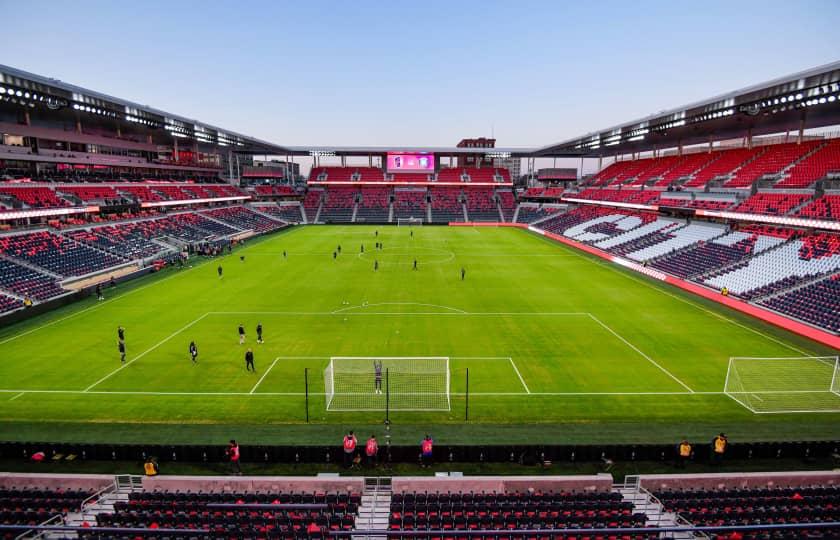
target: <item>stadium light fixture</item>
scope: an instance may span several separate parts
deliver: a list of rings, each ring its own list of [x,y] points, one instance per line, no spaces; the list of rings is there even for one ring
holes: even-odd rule
[[[6,89],[4,87],[0,87],[0,95],[4,94],[6,93]]]

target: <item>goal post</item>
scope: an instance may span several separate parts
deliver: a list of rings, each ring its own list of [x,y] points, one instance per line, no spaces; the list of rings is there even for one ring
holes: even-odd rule
[[[450,380],[449,357],[332,357],[324,372],[326,411],[385,411],[387,406],[388,411],[450,411]],[[381,375],[377,384],[377,364]]]
[[[408,218],[397,218],[397,226],[423,226],[423,218],[418,218],[410,217]]]
[[[830,412],[840,412],[840,359],[836,356],[825,356],[821,357],[794,357],[772,358],[748,357],[730,357],[724,387],[724,393],[752,412],[758,414]]]

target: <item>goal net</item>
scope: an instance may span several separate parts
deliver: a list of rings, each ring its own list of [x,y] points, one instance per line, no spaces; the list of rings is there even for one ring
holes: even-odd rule
[[[422,226],[423,222],[423,218],[416,218],[413,217],[409,218],[397,218],[397,226]]]
[[[324,372],[326,408],[330,411],[391,411],[450,411],[450,377],[448,357],[332,357]],[[377,377],[377,365],[381,366],[381,377]]]
[[[840,412],[840,363],[837,356],[821,357],[760,358],[748,357],[730,357],[724,389],[724,393],[754,413],[760,414],[806,412]]]

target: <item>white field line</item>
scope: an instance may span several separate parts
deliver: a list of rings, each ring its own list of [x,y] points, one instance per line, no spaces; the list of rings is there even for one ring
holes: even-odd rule
[[[671,378],[691,393],[695,392],[690,387],[654,360],[608,326],[599,319],[590,313],[589,315],[593,320],[620,340]]]
[[[794,351],[806,356],[815,356],[799,348],[751,327],[747,326],[724,315],[711,310],[690,299],[682,297],[648,282],[629,273],[621,271],[618,266],[611,263],[592,260],[580,253],[574,248],[569,248],[575,255],[591,263],[608,269],[633,281],[637,282],[686,304],[690,305],[714,317],[725,321],[761,336]],[[539,236],[543,241],[552,243],[558,245],[549,239]]]
[[[126,297],[132,294],[153,286],[158,285],[192,270],[195,270],[215,260],[216,259],[210,259],[192,267],[178,272],[165,278],[128,291],[116,297],[97,303],[94,305],[56,320],[44,324],[24,332],[8,337],[0,342],[0,346],[6,343],[69,319],[98,308]]]
[[[517,366],[512,358],[508,358],[511,364],[527,394],[531,394],[531,392],[528,387],[523,378]]]
[[[27,392],[20,392],[13,397],[8,400],[9,401],[13,401],[24,395]]]
[[[250,391],[249,394],[254,394],[256,390],[275,365],[280,358],[281,357],[277,357],[265,372],[260,378]]]
[[[144,351],[129,361],[123,364],[100,379],[86,388],[83,392],[87,392],[141,358],[150,352],[151,352],[192,326],[204,319],[208,314],[206,313],[181,328],[148,349]]]
[[[106,395],[172,396],[189,396],[250,397],[273,396],[303,397],[307,393],[301,392],[226,392],[219,391],[215,392],[150,391],[66,390],[15,389],[0,389],[0,393],[9,394],[42,394],[99,396]],[[470,392],[470,396],[498,397],[502,396],[519,397],[540,397],[621,396],[635,397],[654,396],[684,396],[688,397],[705,396],[727,396],[735,399],[731,392],[711,391],[698,391],[694,392],[680,391],[651,391],[649,392],[494,392]],[[769,391],[761,394],[833,393],[828,391]],[[325,396],[324,392],[310,392],[309,396]],[[465,396],[464,392],[451,392],[451,396]]]
[[[357,313],[336,311],[322,312],[290,311],[210,311],[206,315],[268,315],[291,316],[327,316],[340,314],[347,316],[389,315],[406,316],[427,316],[431,315],[452,316],[590,316],[589,312],[464,312],[460,311],[440,312],[361,312]]]
[[[372,303],[360,305],[356,305],[338,309],[333,311],[334,314],[340,313],[351,310],[360,309],[364,309],[368,307],[387,306],[397,306],[408,305],[439,308],[444,309],[463,314],[467,313],[466,311],[453,307],[442,305],[424,303],[408,302],[387,302],[383,303]]]

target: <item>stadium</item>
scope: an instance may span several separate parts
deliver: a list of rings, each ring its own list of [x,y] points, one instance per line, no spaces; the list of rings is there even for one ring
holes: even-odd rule
[[[840,61],[760,79],[642,117],[613,117],[611,128],[593,123],[559,142],[498,144],[495,137],[452,137],[452,144],[370,144],[363,128],[349,144],[294,144],[294,130],[256,137],[160,104],[143,106],[144,88],[122,98],[83,83],[94,76],[80,63],[72,83],[0,62],[0,471],[0,538],[420,538],[446,540],[590,538],[833,538],[840,534],[840,138]]]

